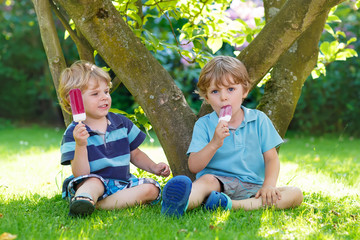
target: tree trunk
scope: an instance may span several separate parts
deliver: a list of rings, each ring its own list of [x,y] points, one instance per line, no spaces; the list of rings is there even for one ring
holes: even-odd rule
[[[284,137],[287,129],[293,117],[298,100],[301,94],[302,87],[306,79],[316,65],[319,52],[318,44],[330,9],[328,11],[322,12],[310,26],[301,36],[298,40],[295,41],[290,49],[282,55],[273,68],[271,72],[271,79],[265,84],[265,91],[258,108],[267,114],[273,122],[281,137]],[[281,8],[280,2],[264,1],[267,10],[266,17],[267,21],[273,17],[272,15],[276,10]],[[272,13],[268,9],[272,9]]]
[[[48,0],[32,0],[36,13],[38,20],[41,36],[44,47],[47,57],[49,66],[53,81],[56,91],[58,100],[60,99],[58,93],[59,79],[61,72],[66,66],[65,60],[60,44],[51,11],[50,4]],[[62,113],[64,117],[65,124],[68,125],[71,121],[71,116],[62,109]]]

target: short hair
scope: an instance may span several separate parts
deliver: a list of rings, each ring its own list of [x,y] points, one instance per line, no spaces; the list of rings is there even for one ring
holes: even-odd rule
[[[60,76],[59,85],[59,90],[60,104],[66,112],[71,113],[71,109],[68,96],[71,89],[78,88],[82,91],[86,90],[88,86],[89,80],[92,79],[97,80],[98,84],[101,81],[105,81],[110,88],[112,87],[111,79],[110,75],[106,71],[92,63],[85,61],[81,60],[75,62],[69,67],[63,70]]]
[[[246,68],[244,64],[239,60],[233,57],[227,56],[216,56],[211,60],[202,68],[197,85],[200,97],[205,97],[208,89],[213,81],[217,87],[218,86],[227,85],[232,83],[241,84],[246,92],[251,89],[251,82]]]

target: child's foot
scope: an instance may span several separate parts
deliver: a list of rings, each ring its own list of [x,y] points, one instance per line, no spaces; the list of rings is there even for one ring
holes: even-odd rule
[[[232,202],[230,198],[225,193],[214,191],[212,191],[207,200],[204,207],[208,210],[214,210],[219,207],[220,207],[225,210],[230,210],[232,206]]]
[[[190,194],[192,186],[192,182],[190,178],[181,175],[173,178],[169,180],[167,184],[164,187],[163,192],[162,203],[161,214],[164,214],[168,216],[174,216],[179,217],[183,215],[187,208]]]
[[[82,193],[74,197],[73,198],[70,203],[70,207],[69,216],[75,217],[76,216],[82,217],[85,216],[92,214],[92,213],[95,209],[95,205],[91,195],[90,195],[86,193]]]

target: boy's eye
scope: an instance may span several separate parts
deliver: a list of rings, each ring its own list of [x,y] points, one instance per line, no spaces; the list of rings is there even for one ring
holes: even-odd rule
[[[91,95],[95,96],[99,93],[93,93]]]
[[[235,89],[231,87],[227,89],[229,90],[228,91],[232,92],[232,91],[236,90]]]
[[[214,94],[218,93],[218,90],[215,90],[211,91],[212,94]]]

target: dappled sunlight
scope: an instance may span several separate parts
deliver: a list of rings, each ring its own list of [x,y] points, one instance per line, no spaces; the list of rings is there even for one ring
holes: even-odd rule
[[[12,161],[8,162],[3,162],[0,172],[0,182],[3,187],[3,190],[7,192],[6,196],[12,197],[12,195],[21,192],[25,194],[37,192],[44,196],[52,196],[61,192],[61,185],[64,178],[71,174],[71,170],[69,166],[68,168],[60,166],[60,153],[58,149],[54,150],[44,151],[42,153],[36,152],[32,154],[18,154],[12,156]]]
[[[215,213],[214,211],[212,218],[210,222],[210,228],[216,228],[220,225],[226,223],[226,222],[229,218],[230,214],[230,211],[224,211],[219,208]]]
[[[263,211],[261,218],[261,226],[257,235],[268,238],[270,237],[278,239],[296,239],[300,234],[304,239],[306,236],[310,236],[318,232],[319,230],[316,225],[313,225],[312,221],[305,216],[303,217],[304,211],[299,215],[292,215],[285,211],[279,211],[272,209],[268,209]],[[280,218],[282,222],[278,222]],[[279,229],[279,225],[281,226]],[[301,228],[298,227],[301,226]]]
[[[346,181],[342,178],[335,178],[328,172],[313,168],[312,167],[312,172],[308,167],[301,169],[298,164],[292,163],[282,164],[279,180],[279,186],[287,185],[296,186],[303,190],[301,191],[308,192],[321,192],[327,195],[337,197],[342,197],[348,195],[357,195],[360,191],[360,187],[359,183],[349,186]]]

